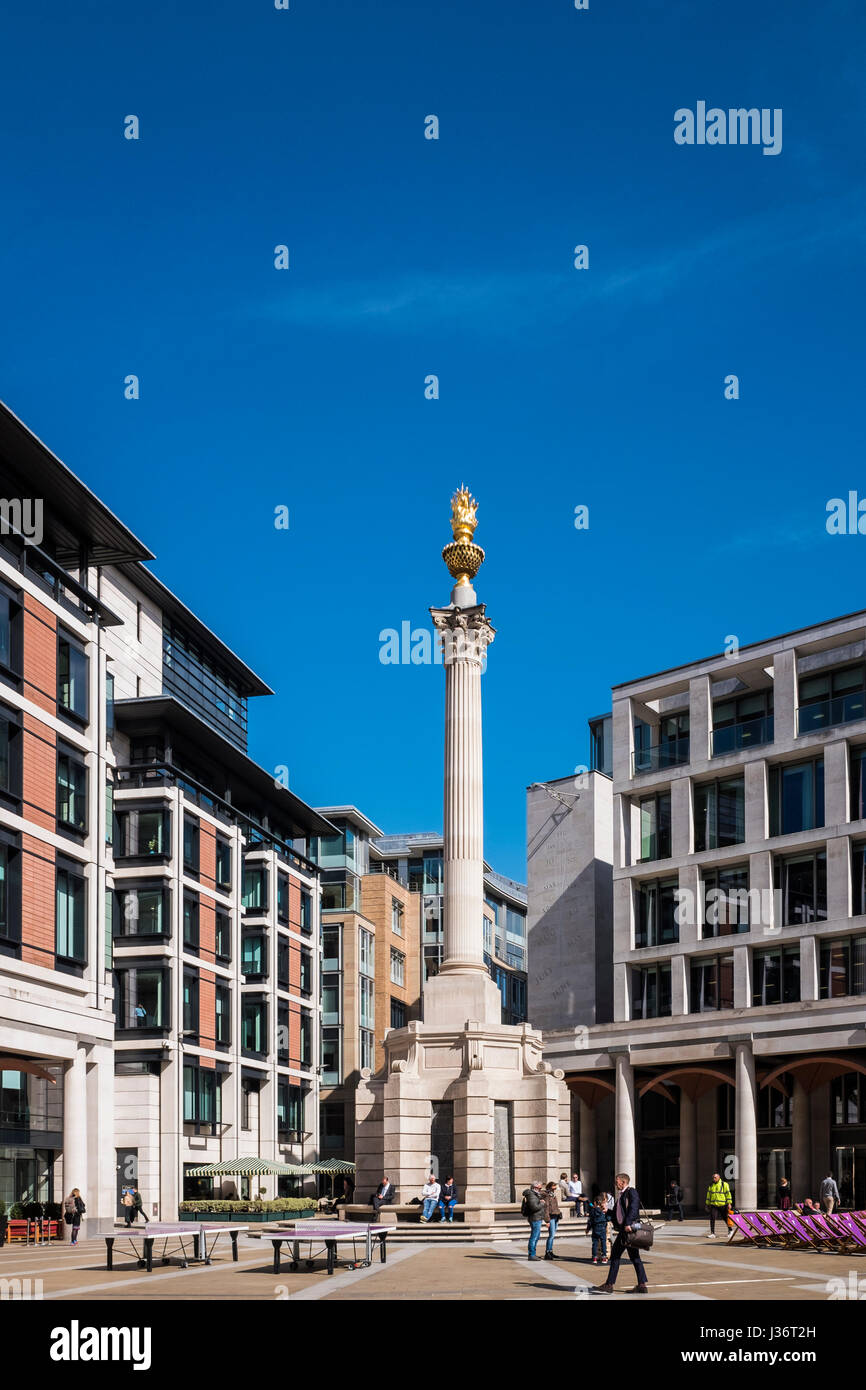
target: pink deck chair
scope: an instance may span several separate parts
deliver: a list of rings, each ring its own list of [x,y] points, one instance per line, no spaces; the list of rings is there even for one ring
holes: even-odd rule
[[[851,1244],[851,1248],[862,1250],[866,1249],[866,1233],[854,1218],[853,1213],[844,1213],[837,1216],[838,1225],[846,1232]]]
[[[745,1214],[731,1211],[729,1215],[733,1223],[727,1243],[731,1243],[738,1234],[743,1237],[744,1241],[751,1245],[758,1246],[760,1242],[766,1243],[767,1239],[751,1222]]]
[[[799,1238],[778,1219],[780,1213],[776,1212],[763,1211],[756,1213],[765,1226],[769,1228],[777,1239],[777,1243],[781,1243],[785,1248],[800,1244]]]

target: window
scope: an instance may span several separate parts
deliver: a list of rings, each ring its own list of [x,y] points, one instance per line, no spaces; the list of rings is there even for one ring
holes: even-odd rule
[[[218,835],[216,841],[216,883],[218,888],[224,891],[230,890],[232,883],[232,851],[230,843]]]
[[[107,672],[105,678],[105,700],[106,734],[109,738],[113,738],[115,733],[115,677],[111,672]]]
[[[260,1055],[266,1055],[268,1050],[267,1041],[267,1003],[263,1000],[244,997],[242,1001],[242,1047],[244,1051]]]
[[[341,927],[337,925],[323,927],[321,932],[322,948],[322,971],[339,970],[341,965],[340,950]]]
[[[754,952],[752,960],[753,974],[753,1006],[798,1002],[800,998],[800,957],[798,945]]]
[[[345,1117],[345,1108],[342,1103],[328,1102],[320,1105],[320,1127],[322,1148],[331,1151],[338,1151],[344,1149],[346,1124]]]
[[[391,928],[393,933],[399,936],[403,936],[403,917],[404,909],[403,905],[398,899],[392,898],[391,903]]]
[[[372,1032],[362,1028],[360,1031],[360,1067],[373,1069],[374,1064],[374,1036]]]
[[[290,919],[289,914],[289,881],[286,875],[279,873],[277,876],[277,917],[279,922],[283,924],[288,924]]]
[[[266,913],[268,904],[267,870],[263,865],[253,863],[244,865],[242,900],[244,909],[251,913]]]
[[[391,998],[390,1003],[390,1011],[391,1027],[397,1029],[405,1027],[406,1023],[406,1007],[405,1002]]]
[[[364,976],[359,976],[360,988],[360,1020],[362,1027],[372,1028],[374,1024],[374,983],[371,978]]]
[[[183,703],[205,718],[207,723],[216,728],[240,748],[246,750],[247,714],[247,701],[238,684],[228,672],[205,653],[199,643],[172,619],[163,618],[163,686],[166,693],[178,695]]]
[[[748,693],[736,699],[714,702],[712,711],[713,717],[712,752],[714,757],[773,741],[774,731],[773,708],[773,690]]]
[[[116,812],[115,859],[162,857],[168,857],[170,851],[171,835],[170,812],[160,809],[130,808],[123,806]]]
[[[405,955],[401,952],[391,947],[390,956],[390,976],[391,982],[401,987],[405,987]]]
[[[265,978],[267,974],[267,943],[264,934],[244,934],[242,941],[241,974],[246,978],[259,979]]]
[[[690,1012],[695,1013],[734,1008],[734,956],[730,955],[703,957],[692,960],[691,968]]]
[[[339,1085],[341,1078],[341,1060],[340,1031],[338,1027],[322,1028],[322,1061],[321,1084],[325,1086]]]
[[[824,762],[820,759],[804,763],[772,766],[769,771],[770,813],[770,835],[789,834],[824,826]]]
[[[597,719],[589,721],[591,757],[591,769],[604,773],[607,777],[612,777],[612,716],[608,715]]]
[[[200,832],[198,820],[185,815],[183,825],[183,865],[186,872],[197,875],[199,871],[200,857]]]
[[[116,1027],[120,1030],[166,1029],[170,1026],[169,1009],[168,972],[163,967],[142,966],[116,969],[114,973],[114,1007]]]
[[[866,1079],[860,1073],[848,1073],[835,1077],[830,1084],[831,1108],[831,1124],[836,1125],[854,1125],[866,1123]]]
[[[277,985],[288,990],[290,986],[290,946],[288,940],[278,937],[277,948]]]
[[[59,712],[70,715],[86,724],[88,715],[88,660],[83,649],[76,643],[61,633],[58,638],[57,677],[57,700]]]
[[[86,880],[79,866],[58,859],[56,869],[56,904],[55,947],[57,958],[84,965],[87,959],[86,942]]]
[[[303,995],[308,996],[312,995],[313,971],[312,952],[305,948],[301,948],[300,957],[301,970],[300,975],[300,990]]]
[[[216,1127],[221,1121],[221,1079],[214,1069],[199,1067],[195,1065],[185,1065],[183,1069],[184,1115],[184,1122],[211,1127],[212,1132],[216,1132]]]
[[[281,1063],[288,1063],[290,1056],[290,1010],[288,1004],[278,1003],[277,1008],[277,1060]]]
[[[21,649],[22,610],[18,595],[0,585],[0,673],[13,683],[17,684],[17,679],[21,674]]]
[[[184,894],[183,901],[183,940],[184,948],[193,951],[199,951],[199,902],[197,896],[190,894]]]
[[[302,1009],[300,1015],[300,1030],[301,1052],[300,1062],[302,1066],[308,1067],[312,1066],[312,1015],[308,1010]]]
[[[293,1132],[298,1133],[303,1130],[302,1117],[302,1104],[303,1094],[301,1088],[281,1079],[278,1083],[277,1094],[277,1124],[278,1132],[282,1134]]]
[[[87,830],[87,767],[81,758],[69,752],[58,750],[57,758],[57,804],[56,811],[58,827],[84,835]]]
[[[322,977],[321,1003],[322,1007],[322,1025],[337,1025],[340,1021],[340,976],[335,974],[329,974]]]
[[[0,831],[0,943],[15,945],[21,941],[21,887],[20,852],[16,836],[4,831]]]
[[[374,972],[374,952],[375,942],[373,934],[360,927],[359,932],[359,970],[364,974],[372,976]]]
[[[218,1045],[227,1046],[231,1045],[231,991],[228,985],[218,982],[215,986],[215,1040]]]
[[[866,935],[821,942],[820,951],[820,998],[826,999],[866,995]]]
[[[798,925],[827,919],[826,853],[820,852],[794,856],[776,861],[774,871],[776,892],[781,892],[781,920],[777,925]]]
[[[703,852],[744,842],[745,836],[744,809],[744,777],[735,777],[697,785],[694,792],[695,826],[695,852]]]
[[[241,1102],[241,1130],[248,1131],[252,1129],[251,1098],[252,1094],[257,1094],[257,1090],[251,1082],[244,1081],[242,1085]]]
[[[818,675],[802,677],[799,681],[798,733],[803,733],[866,718],[866,683],[864,679],[864,666],[860,664],[845,667]]]
[[[658,741],[654,746],[651,742],[653,728],[642,720],[636,720],[634,726],[634,747],[633,764],[635,773],[666,768],[687,763],[689,759],[689,716],[687,712],[663,717],[659,722],[657,730]]]
[[[198,1036],[199,1032],[199,979],[196,972],[185,970],[183,974],[182,989],[183,1011],[183,1034]]]
[[[230,961],[232,957],[231,924],[231,915],[218,909],[215,913],[215,955],[222,961]]]
[[[639,948],[675,942],[679,941],[678,926],[675,915],[676,903],[675,897],[678,887],[678,879],[671,878],[639,884],[637,888],[635,931],[635,947]]]
[[[114,934],[119,937],[168,937],[171,931],[170,890],[162,884],[143,884],[127,888],[121,880],[115,890],[115,913]]]
[[[667,792],[640,799],[639,805],[640,821],[640,859],[644,861],[671,857],[671,794]]]
[[[112,845],[113,841],[114,813],[114,786],[112,782],[106,780],[105,787],[105,839],[106,845]]]
[[[11,710],[0,704],[0,796],[5,796],[16,801],[20,800],[22,787],[21,741],[19,717]]]
[[[704,916],[703,937],[713,937],[750,931],[749,870],[747,864],[704,871],[703,877],[704,897]]]
[[[300,898],[300,927],[302,932],[308,934],[312,932],[312,900],[311,895],[307,890],[301,889]]]
[[[632,968],[632,1015],[634,1019],[671,1016],[671,964],[660,964],[642,968]]]

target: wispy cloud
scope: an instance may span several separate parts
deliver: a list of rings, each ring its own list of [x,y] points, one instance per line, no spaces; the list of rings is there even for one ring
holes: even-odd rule
[[[689,280],[703,267],[724,259],[726,268],[769,260],[809,258],[849,240],[860,245],[866,238],[866,216],[861,205],[835,203],[796,209],[780,208],[735,223],[692,244],[661,251],[649,258],[638,249],[614,271],[604,268],[604,250],[599,239],[590,249],[591,269],[573,271],[568,255],[562,271],[503,270],[458,274],[419,272],[375,279],[331,280],[319,286],[295,284],[253,308],[253,316],[314,329],[349,330],[361,328],[400,333],[418,327],[455,326],[474,333],[524,331],[536,322],[555,326],[597,305],[622,311],[653,305],[688,287]]]

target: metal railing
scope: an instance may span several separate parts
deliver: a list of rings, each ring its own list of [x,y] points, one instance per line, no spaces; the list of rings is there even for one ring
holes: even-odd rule
[[[690,740],[688,736],[657,745],[648,748],[634,751],[632,757],[633,773],[640,773],[659,770],[688,763],[690,755]]]
[[[774,736],[774,715],[765,715],[713,730],[712,735],[712,756],[714,757],[773,742]]]
[[[801,734],[852,722],[866,718],[866,691],[856,690],[841,696],[800,706],[797,710],[797,733]]]

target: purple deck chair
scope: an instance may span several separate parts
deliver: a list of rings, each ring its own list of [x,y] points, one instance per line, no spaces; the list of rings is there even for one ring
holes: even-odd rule
[[[791,1211],[777,1213],[779,1216],[800,1240],[801,1244],[809,1248],[816,1249],[827,1242],[827,1237],[824,1233],[820,1233],[810,1227],[807,1223],[809,1219],[798,1215]]]
[[[866,1233],[854,1218],[853,1213],[845,1213],[839,1215],[836,1219],[839,1225],[846,1234],[851,1244],[851,1248],[862,1250],[866,1249]]]
[[[841,1230],[832,1223],[828,1222],[826,1216],[816,1213],[803,1214],[799,1219],[816,1237],[824,1246],[838,1250],[841,1243],[850,1243],[850,1238],[844,1228]]]
[[[741,1235],[746,1243],[757,1247],[760,1241],[766,1243],[767,1238],[758,1230],[744,1214],[731,1211],[729,1215],[733,1225],[728,1239],[728,1243],[732,1242],[737,1234]]]
[[[763,1239],[772,1245],[778,1245],[781,1237],[776,1227],[768,1223],[765,1218],[767,1213],[750,1212],[746,1214],[747,1218],[755,1228]]]
[[[785,1249],[795,1245],[799,1245],[799,1238],[778,1219],[780,1212],[761,1211],[756,1214],[766,1227],[768,1227],[777,1239],[777,1243],[781,1243]]]

